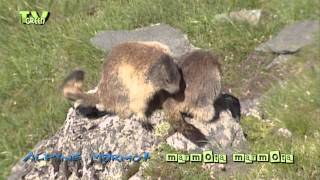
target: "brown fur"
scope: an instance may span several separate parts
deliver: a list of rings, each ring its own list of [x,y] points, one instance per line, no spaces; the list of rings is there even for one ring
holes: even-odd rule
[[[212,53],[208,51],[200,50],[196,50],[181,57],[182,64],[180,68],[181,68],[183,79],[185,83],[185,90],[178,93],[172,98],[168,99],[165,103],[164,106],[174,107],[188,114],[192,114],[196,118],[202,121],[209,122],[214,115],[214,109],[213,107],[214,101],[221,91],[221,82],[220,65],[218,61],[218,57]]]
[[[197,120],[204,122],[210,122],[215,114],[214,106],[213,105],[221,90],[221,81],[220,66],[217,56],[208,51],[200,50],[196,50],[181,57],[181,62],[182,84],[180,84],[180,91],[163,102],[163,108],[168,115],[170,123],[174,126],[175,129],[197,144],[202,140],[205,140],[205,136],[200,134],[198,130],[184,121],[182,114],[190,115]]]
[[[178,69],[170,55],[168,54],[169,50],[166,46],[157,42],[129,42],[115,46],[108,55],[104,64],[100,81],[96,93],[91,95],[82,92],[81,85],[80,83],[80,88],[77,88],[77,83],[82,82],[83,78],[79,80],[67,80],[64,87],[64,94],[68,99],[77,100],[81,100],[83,104],[90,106],[98,104],[102,104],[106,111],[117,113],[122,118],[126,118],[134,114],[140,119],[146,120],[146,112],[148,108],[148,103],[155,93],[159,91],[164,90],[170,93],[176,93],[179,89],[180,76]]]

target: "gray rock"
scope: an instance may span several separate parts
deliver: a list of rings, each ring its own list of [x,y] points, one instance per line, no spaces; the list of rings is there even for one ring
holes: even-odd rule
[[[257,25],[259,22],[261,17],[262,11],[259,9],[250,10],[242,9],[244,10],[233,12],[232,12],[229,14],[230,18],[236,20],[241,21],[245,21],[253,25]]]
[[[291,131],[285,128],[280,128],[277,130],[277,134],[280,136],[288,138],[292,137],[292,135]]]
[[[204,123],[197,121],[193,119],[187,119],[188,122],[192,124],[199,129],[201,129],[202,133],[208,138],[208,144],[203,147],[198,147],[187,139],[182,135],[180,133],[176,133],[168,138],[165,142],[176,149],[191,152],[199,152],[204,151],[209,149],[213,149],[225,153],[231,153],[236,150],[243,150],[246,142],[244,135],[239,123],[234,119],[229,111],[224,111],[220,113],[220,118],[218,121],[210,123]]]
[[[232,20],[248,22],[249,24],[256,25],[259,23],[260,19],[261,19],[262,11],[259,9],[249,10],[243,9],[239,11],[235,11],[228,13],[230,14],[225,13],[219,14],[214,16],[214,19],[220,21]]]
[[[90,40],[93,45],[98,48],[104,51],[108,51],[114,46],[121,43],[129,41],[158,41],[167,45],[168,45],[171,50],[174,57],[178,57],[194,48],[195,48],[188,40],[186,35],[184,35],[181,31],[170,26],[165,24],[158,24],[150,26],[133,30],[106,31],[100,32],[94,37]]]
[[[185,150],[194,151],[201,151],[205,149],[214,149],[218,151],[223,151],[231,152],[241,147],[245,142],[241,127],[231,117],[230,112],[221,114],[221,119],[214,123],[208,124],[202,124],[191,119],[189,123],[195,123],[196,127],[201,128],[207,136],[209,143],[205,148],[198,148],[188,140],[176,133],[168,137],[169,128],[163,118],[164,114],[160,111],[153,114],[151,118],[151,122],[156,124],[154,132],[149,132],[141,128],[141,124],[133,118],[124,120],[114,115],[108,115],[95,119],[90,119],[82,117],[71,107],[64,125],[55,135],[46,140],[41,141],[33,150],[34,153],[62,153],[65,157],[77,152],[81,154],[80,159],[76,161],[60,161],[54,160],[33,162],[29,160],[26,162],[20,161],[12,168],[12,172],[9,179],[101,179],[120,179],[124,177],[132,177],[134,179],[143,179],[143,169],[140,165],[149,162],[136,163],[127,161],[123,162],[112,161],[105,164],[92,159],[92,152],[105,154],[110,151],[114,154],[126,155],[131,154],[135,154],[142,155],[143,152],[149,152],[151,157],[154,150],[162,143],[167,142],[178,149],[185,148],[176,144],[188,144]]]
[[[275,58],[271,63],[266,66],[267,71],[268,70],[275,66],[280,65],[286,62],[292,58],[293,56],[294,55],[286,54],[281,54]]]
[[[248,99],[241,101],[240,100],[241,108],[241,114],[245,115],[246,116],[252,116],[257,118],[258,119],[262,119],[263,116],[260,109],[260,102],[261,98],[256,98],[252,99]]]
[[[208,140],[208,144],[203,147],[198,147],[183,136],[179,133],[176,133],[168,138],[167,138],[166,142],[171,146],[179,150],[191,152],[200,152],[208,150],[213,150],[214,153],[219,153],[226,154],[228,163],[224,164],[218,164],[214,163],[202,164],[202,168],[205,170],[210,171],[210,175],[213,179],[213,177],[220,173],[225,173],[232,174],[236,174],[240,170],[244,168],[241,164],[233,162],[232,158],[232,154],[236,152],[248,152],[248,148],[246,138],[245,140],[244,134],[240,125],[232,116],[230,111],[223,111],[220,115],[220,120],[210,123],[204,123],[198,122],[192,119],[187,119],[188,122],[193,124],[197,128],[201,129],[202,133],[205,134]]]
[[[262,44],[255,49],[258,51],[269,52],[280,53],[278,54],[294,53],[296,52],[303,47],[311,43],[315,40],[315,38],[314,34],[320,31],[319,27],[320,29],[319,21],[315,21],[308,20],[304,21],[300,21],[295,23],[291,25],[286,26],[283,30],[280,31],[276,37]]]
[[[23,177],[26,179],[32,179],[36,178],[45,179],[61,179],[73,176],[83,179],[106,179],[112,177],[119,179],[124,176],[137,163],[129,162],[111,162],[104,165],[101,162],[95,161],[91,158],[93,152],[107,154],[109,150],[114,154],[126,155],[131,154],[136,154],[140,155],[144,152],[151,152],[159,141],[155,135],[141,128],[141,124],[133,119],[120,120],[117,116],[106,116],[96,119],[89,119],[81,117],[75,110],[70,109],[64,126],[52,137],[45,141],[39,146],[35,148],[33,152],[48,153],[58,152],[67,156],[78,151],[81,155],[81,159],[76,163],[69,161],[60,162],[48,161],[30,162],[32,161],[22,162],[18,163],[12,170],[12,174],[11,179],[19,179]],[[24,167],[28,167],[28,173],[20,173],[25,171]],[[17,173],[20,177],[16,177]]]

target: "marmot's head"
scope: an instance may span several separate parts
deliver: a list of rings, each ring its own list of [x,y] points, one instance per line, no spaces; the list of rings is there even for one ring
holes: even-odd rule
[[[180,90],[179,84],[180,86],[181,75],[176,64],[175,64],[173,60],[169,55],[165,54],[161,56],[159,61],[152,66],[149,71],[148,78],[152,83],[158,90],[165,90],[171,94],[175,93]]]

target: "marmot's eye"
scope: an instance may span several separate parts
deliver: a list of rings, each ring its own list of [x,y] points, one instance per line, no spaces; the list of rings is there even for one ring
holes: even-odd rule
[[[167,82],[165,83],[170,83],[170,80],[168,79],[164,80]]]

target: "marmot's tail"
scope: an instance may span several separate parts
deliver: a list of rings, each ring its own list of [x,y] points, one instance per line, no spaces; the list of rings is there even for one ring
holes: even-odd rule
[[[241,113],[241,108],[240,104],[239,99],[230,94],[220,94],[217,98],[214,103],[215,113],[215,117],[214,115],[213,121],[219,119],[221,110],[222,111],[229,110],[231,113],[234,119],[238,122],[240,121]]]
[[[205,135],[197,128],[193,125],[185,121],[182,114],[180,114],[178,118],[177,115],[175,115],[177,119],[172,119],[171,118],[170,123],[177,132],[179,132],[188,139],[195,144],[200,147],[201,147],[207,144],[208,140],[207,140]]]
[[[95,94],[92,94],[84,93],[82,88],[84,79],[85,72],[81,70],[75,70],[72,72],[66,77],[62,86],[63,94],[68,100],[75,101],[80,101],[80,104],[86,106],[95,107],[95,105],[99,103],[99,101]]]

